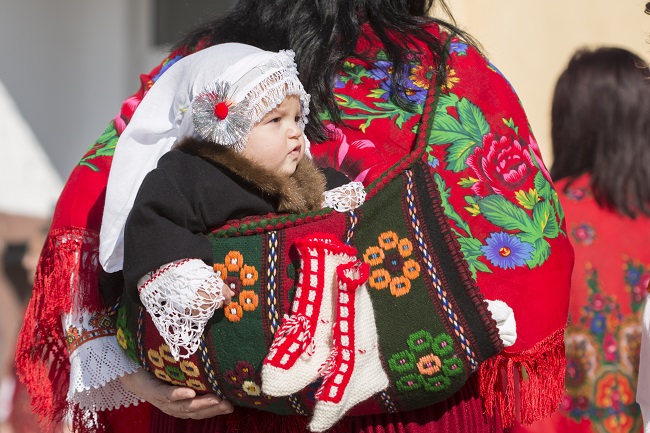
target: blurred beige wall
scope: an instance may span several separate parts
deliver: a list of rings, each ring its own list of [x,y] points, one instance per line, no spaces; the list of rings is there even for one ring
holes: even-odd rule
[[[483,46],[486,53],[497,67],[509,80],[517,91],[529,117],[530,123],[542,150],[546,162],[550,167],[552,160],[550,134],[550,107],[555,81],[576,49],[604,45],[625,47],[650,61],[650,16],[644,13],[646,0],[546,0],[542,1],[520,0],[446,0],[459,26],[474,36]]]

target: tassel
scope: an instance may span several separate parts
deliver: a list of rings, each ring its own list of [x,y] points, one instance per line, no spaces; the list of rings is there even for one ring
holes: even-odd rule
[[[79,408],[70,407],[67,401],[70,365],[66,339],[61,320],[63,314],[71,311],[73,304],[80,305],[89,310],[100,311],[104,308],[98,288],[98,234],[88,230],[68,227],[51,230],[41,253],[34,282],[34,289],[17,343],[16,354],[16,367],[19,378],[26,386],[31,397],[32,410],[40,417],[43,426],[61,423],[67,413],[71,413],[73,420],[80,422],[89,421]],[[82,430],[99,432],[106,431],[101,428],[94,430],[87,423]]]
[[[560,329],[530,349],[514,354],[502,353],[484,362],[480,368],[480,394],[483,400],[485,412],[492,417],[495,410],[499,411],[501,421],[504,427],[512,427],[516,420],[523,424],[530,424],[551,415],[559,406],[565,390],[564,386],[566,366],[564,339],[564,329]]]

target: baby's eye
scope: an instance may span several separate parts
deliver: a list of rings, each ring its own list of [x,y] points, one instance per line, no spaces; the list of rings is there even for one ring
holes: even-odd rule
[[[296,123],[299,123],[301,119],[301,116],[296,116],[294,120]]]
[[[273,118],[269,121],[272,122],[276,123],[280,122],[281,118],[282,117],[277,117]]]

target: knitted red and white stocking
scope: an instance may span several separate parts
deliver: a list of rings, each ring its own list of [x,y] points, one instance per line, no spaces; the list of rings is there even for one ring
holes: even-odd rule
[[[296,242],[301,262],[301,270],[292,307],[292,315],[284,318],[283,323],[275,334],[273,343],[263,363],[261,374],[263,393],[272,396],[286,396],[301,390],[319,377],[319,370],[330,354],[332,343],[332,306],[336,291],[336,270],[338,266],[356,260],[356,249],[344,244],[337,239],[325,234],[317,234]]]
[[[369,265],[358,261],[341,265],[337,268],[338,286],[338,301],[336,309],[336,318],[333,329],[334,346],[323,374],[324,378],[322,385],[316,395],[317,401],[309,428],[312,432],[323,432],[333,426],[349,409],[387,387],[389,383],[389,379],[382,367],[378,346],[378,339],[372,304],[365,283],[368,279]]]

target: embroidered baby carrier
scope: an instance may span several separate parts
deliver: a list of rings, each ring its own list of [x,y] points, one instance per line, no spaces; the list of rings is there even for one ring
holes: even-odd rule
[[[315,213],[254,217],[236,221],[209,234],[214,251],[214,269],[236,292],[231,303],[215,313],[207,326],[199,350],[188,358],[175,361],[144,309],[125,297],[117,315],[118,336],[130,355],[160,379],[176,385],[190,386],[200,392],[212,392],[237,404],[282,414],[310,414],[319,400],[339,402],[349,393],[356,394],[376,377],[386,375],[389,383],[380,384],[349,413],[362,414],[409,410],[439,402],[455,393],[484,361],[503,350],[495,324],[472,277],[443,212],[441,198],[433,175],[423,156],[435,109],[435,89],[431,89],[415,150],[367,188],[367,202],[353,211],[340,213],[325,209]],[[272,364],[282,370],[282,363],[272,361],[269,348],[292,359],[284,366],[286,383],[308,379],[307,383],[286,397],[271,397],[262,392],[262,364]],[[318,324],[294,319],[309,310],[315,323],[321,310],[332,307],[333,337],[321,364],[303,368],[294,364],[324,349],[316,337]],[[344,268],[348,263],[366,271],[366,278],[359,277],[345,288]],[[376,362],[355,363],[365,374],[354,374],[354,362],[342,355],[362,357],[371,351]],[[355,296],[370,295],[365,303],[355,300]],[[377,338],[363,338],[360,334],[376,332]],[[363,292],[354,290],[363,284]],[[339,287],[330,295],[333,286]]]

